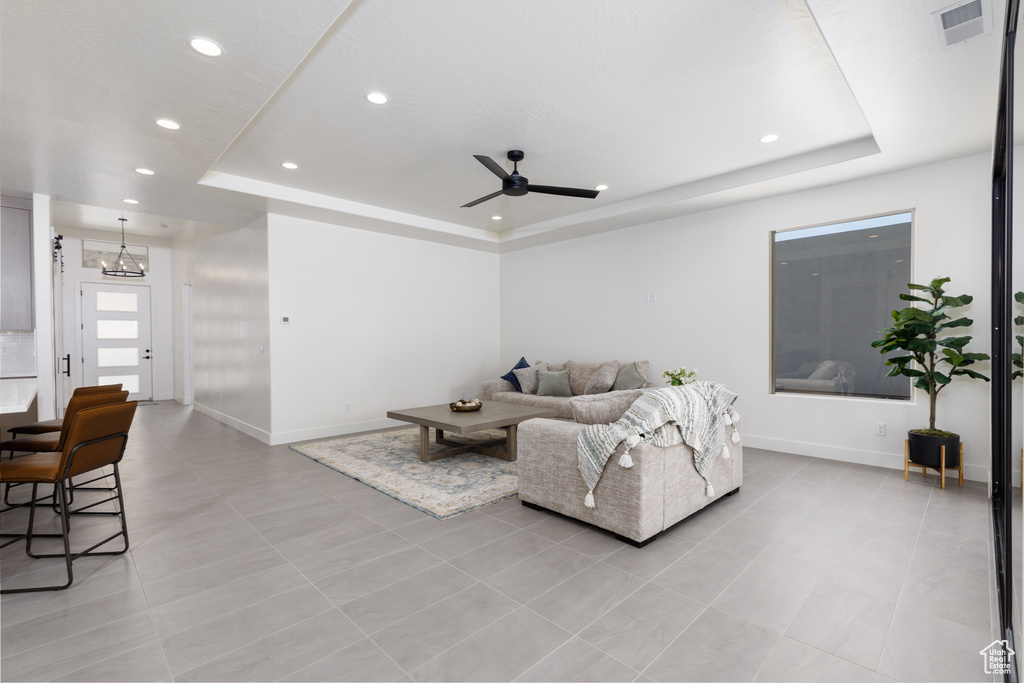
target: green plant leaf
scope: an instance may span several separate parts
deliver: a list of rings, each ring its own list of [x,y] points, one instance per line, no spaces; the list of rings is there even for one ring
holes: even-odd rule
[[[951,381],[951,377],[937,371],[931,373],[932,378],[937,384],[942,385],[949,384]]]
[[[1014,297],[1017,303],[1024,303],[1024,291],[1019,291],[1015,293]]]
[[[950,281],[950,277],[942,277],[940,278],[935,278],[931,281],[929,285],[929,289],[936,291],[940,296],[942,293],[942,286]]]
[[[984,353],[968,352],[963,354],[964,358],[972,362],[976,361],[980,361],[989,360],[990,356]]]
[[[973,296],[969,295],[960,295],[959,297],[947,296],[942,296],[941,300],[944,305],[948,307],[958,307],[970,304],[973,300]]]
[[[942,354],[947,357],[944,360],[956,366],[962,364],[965,360],[964,356],[963,356],[954,349],[947,348],[942,350]]]
[[[964,317],[939,325],[936,329],[937,332],[945,329],[961,327],[967,327],[973,325],[973,320],[965,317]]]
[[[953,374],[966,375],[973,379],[979,379],[985,381],[991,381],[988,377],[981,374],[973,370],[961,368],[956,369]]]
[[[922,376],[917,378],[913,383],[913,386],[926,392],[929,392],[930,386],[929,381],[927,377]]]
[[[911,283],[907,283],[908,289],[921,291],[925,291],[929,290],[929,286],[922,285]]]
[[[949,337],[941,339],[936,342],[939,346],[955,349],[961,349],[972,340],[972,336],[961,336],[959,337]]]
[[[914,301],[927,303],[931,303],[931,300],[925,298],[910,294],[905,293],[901,293],[899,296],[900,299],[906,301]]]
[[[1016,316],[1014,319],[1014,324],[1020,326],[1020,325],[1024,325],[1024,315],[1019,315],[1021,316]]]
[[[927,376],[925,372],[917,369],[909,368],[902,368],[901,373],[902,374],[909,377],[922,377]]]

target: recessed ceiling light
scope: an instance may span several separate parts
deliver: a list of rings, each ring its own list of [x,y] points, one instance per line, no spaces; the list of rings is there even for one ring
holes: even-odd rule
[[[144,175],[154,175],[154,171],[151,170],[146,168],[137,168],[136,167],[135,172]]]
[[[899,259],[894,262],[899,263],[905,262],[904,261],[904,259]]]
[[[875,234],[867,236],[869,239],[874,238],[876,238],[880,236],[879,234]]]
[[[371,92],[366,95],[366,99],[371,103],[380,105],[384,104],[388,102],[388,97],[383,93],[374,91],[376,92]]]
[[[298,168],[298,165],[292,162],[284,162],[281,164],[283,168],[290,170],[294,170]]]
[[[177,130],[181,128],[181,125],[177,122],[173,120],[165,118],[161,118],[156,120],[157,125],[170,130]]]
[[[813,275],[811,276],[819,276],[819,273],[815,272],[811,274]]]
[[[779,139],[779,135],[775,134],[768,134],[761,137],[760,140],[761,143],[769,143],[777,141]]]
[[[122,198],[122,202],[129,204],[139,204],[138,200],[128,198],[124,198],[123,200]]]
[[[223,53],[223,49],[219,44],[212,40],[201,37],[195,37],[189,40],[190,47],[197,52],[205,56],[214,57],[219,56]]]
[[[780,265],[789,265],[789,263],[787,262],[780,262],[779,266]]]
[[[501,220],[502,218],[502,216],[498,215],[493,215],[491,218],[492,220],[497,221]]]
[[[608,185],[602,184],[595,187],[595,190],[599,191],[603,191],[608,189]]]

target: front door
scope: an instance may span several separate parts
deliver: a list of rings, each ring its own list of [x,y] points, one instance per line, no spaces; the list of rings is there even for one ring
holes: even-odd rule
[[[152,400],[152,384],[150,302],[150,288],[146,286],[105,283],[82,283],[81,289],[83,386],[121,383],[129,393],[129,400]]]

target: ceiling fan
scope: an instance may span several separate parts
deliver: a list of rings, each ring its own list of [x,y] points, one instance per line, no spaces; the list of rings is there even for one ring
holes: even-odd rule
[[[510,150],[506,157],[514,163],[514,170],[510,175],[501,166],[489,157],[481,155],[473,155],[476,159],[502,180],[502,189],[498,191],[465,204],[460,208],[468,208],[504,194],[510,196],[521,196],[530,192],[584,198],[596,198],[600,192],[596,190],[582,189],[530,184],[527,178],[518,173],[518,162],[523,160],[525,156],[524,152],[520,150]]]

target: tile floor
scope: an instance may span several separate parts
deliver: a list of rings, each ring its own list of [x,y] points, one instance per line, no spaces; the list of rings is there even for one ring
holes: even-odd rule
[[[642,550],[569,520],[522,507],[514,498],[441,523],[283,447],[268,447],[185,407],[166,402],[139,409],[123,468],[131,552],[115,558],[85,558],[75,563],[76,583],[64,592],[4,596],[0,605],[0,676],[5,681],[339,681],[344,680],[585,681],[986,681],[979,650],[994,639],[988,505],[983,485],[938,489],[935,476],[904,482],[903,473],[747,448],[743,490],[694,516]],[[3,586],[55,578],[60,568],[25,556],[20,545],[0,551]],[[74,519],[75,542],[82,543],[106,530],[109,518]],[[6,531],[16,526],[15,513],[1,520]]]

